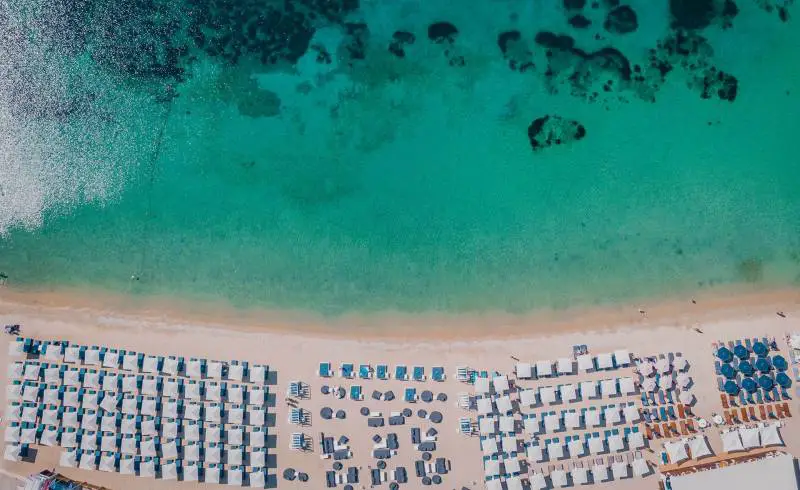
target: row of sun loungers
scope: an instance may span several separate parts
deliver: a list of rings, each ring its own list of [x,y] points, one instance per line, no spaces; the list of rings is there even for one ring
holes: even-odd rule
[[[389,379],[391,375],[388,365],[380,364],[373,369],[371,365],[367,364],[358,365],[358,371],[353,363],[343,363],[339,368],[338,373],[340,377],[350,379],[354,378],[369,379],[375,378],[381,380],[385,380]],[[414,381],[426,381],[427,377],[423,366],[414,366],[409,377],[409,371],[407,366],[403,365],[396,365],[394,375],[394,379],[405,381],[410,379]],[[319,365],[318,376],[325,378],[334,376],[335,370],[330,362],[321,362]],[[432,367],[432,372],[431,379],[438,382],[445,381],[446,377],[443,366]]]
[[[614,369],[630,365],[631,359],[630,353],[626,350],[619,350],[612,353],[605,353],[594,356],[589,354],[580,354],[573,359],[567,358],[561,358],[555,361],[549,360],[542,360],[531,363],[525,362],[518,362],[515,367],[515,373],[518,379],[528,379],[558,376],[571,375],[581,372],[587,372]]]
[[[225,362],[221,361],[173,356],[156,356],[99,346],[87,346],[60,342],[40,341],[31,339],[19,338],[10,344],[9,351],[14,357],[33,356],[46,361],[119,370],[135,373],[158,374],[165,376],[194,378],[199,379],[214,379],[264,384],[268,381],[269,370],[268,366],[238,361]]]
[[[780,419],[792,416],[787,402],[771,405],[758,405],[758,410],[756,410],[756,406],[742,407],[723,411],[725,423],[731,425],[739,423],[744,423],[752,421],[762,421]]]

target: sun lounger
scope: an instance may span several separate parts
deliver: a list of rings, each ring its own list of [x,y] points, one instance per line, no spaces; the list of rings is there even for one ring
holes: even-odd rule
[[[776,418],[776,417],[773,406],[771,405],[767,405],[766,408],[768,417],[771,418]]]
[[[659,424],[653,424],[651,428],[654,435],[658,438],[662,437],[661,428]]]
[[[354,365],[351,363],[345,363],[341,365],[340,370],[341,377],[346,378],[352,378],[354,375]]]
[[[749,406],[748,409],[749,418],[752,420],[758,420],[758,417],[756,416],[755,407],[753,406]]]
[[[370,379],[372,376],[372,369],[370,365],[366,364],[363,364],[359,366],[359,377],[363,379]]]
[[[388,366],[384,364],[380,364],[376,366],[376,378],[382,380],[384,380],[388,379]]]
[[[741,407],[740,410],[740,419],[744,422],[749,422],[748,412],[747,411],[745,407]]]
[[[424,367],[420,366],[414,366],[413,369],[413,380],[416,381],[425,381],[426,377],[424,373]]]
[[[790,408],[789,404],[787,402],[783,402],[781,406],[782,406],[784,414],[787,417],[791,417]]]
[[[764,405],[760,405],[759,408],[760,419],[762,420],[766,420],[767,419],[767,415],[766,410]]]
[[[408,376],[407,367],[403,365],[398,365],[395,369],[395,379],[403,381],[408,379]]]
[[[678,411],[678,416],[680,419],[684,419],[686,416],[684,406],[683,404],[679,404],[677,405]]]
[[[733,419],[730,412],[726,410],[725,412],[724,410],[724,415],[725,423],[729,425],[733,425]]]
[[[331,377],[331,363],[327,362],[321,362],[319,365],[319,376],[322,377]]]
[[[723,408],[725,409],[729,408],[728,398],[726,394],[722,393],[724,394],[720,394],[720,400]]]

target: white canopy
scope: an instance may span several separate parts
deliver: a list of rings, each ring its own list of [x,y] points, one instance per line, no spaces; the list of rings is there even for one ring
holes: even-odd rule
[[[136,439],[131,435],[121,438],[120,449],[120,453],[127,455],[136,455],[138,451]]]
[[[96,469],[95,463],[96,459],[95,453],[92,451],[87,452],[83,452],[80,458],[79,468],[83,469],[92,470]]]
[[[212,361],[207,361],[207,377],[209,378],[220,379],[222,376],[222,363],[218,361]]]
[[[44,404],[57,405],[60,403],[58,389],[54,387],[47,387],[43,393],[42,401]]]
[[[78,416],[77,411],[67,411],[62,413],[62,418],[61,416],[63,426],[69,428],[79,428]]]
[[[776,445],[783,445],[783,442],[778,430],[777,424],[767,424],[759,430],[760,434],[761,444],[764,448],[765,447]]]
[[[158,358],[154,356],[146,355],[143,361],[142,372],[152,374],[156,374],[158,371]]]
[[[612,354],[608,353],[602,353],[597,355],[596,360],[598,369],[610,369],[614,367],[613,362]]]
[[[54,428],[49,427],[44,429],[40,438],[40,444],[46,446],[58,446],[58,430]]]
[[[670,376],[661,376],[659,379],[658,384],[659,388],[663,390],[668,390],[672,388],[674,379]]]
[[[515,427],[514,420],[513,416],[504,415],[499,417],[499,431],[506,433],[511,433],[515,432]]]
[[[635,384],[633,378],[629,377],[624,377],[619,379],[619,383],[620,389],[622,393],[628,395],[636,393],[636,389]]]
[[[129,456],[123,456],[120,460],[120,464],[119,473],[129,475],[135,474],[135,460],[132,456],[128,455]]]
[[[157,456],[156,446],[154,438],[148,438],[144,439],[140,442],[140,452],[141,456],[146,457],[153,457]]]
[[[687,361],[683,356],[679,355],[674,359],[673,364],[673,366],[676,370],[681,371],[685,370],[688,366],[688,362]]]
[[[147,377],[142,382],[142,388],[141,390],[142,394],[149,396],[154,396],[158,395],[158,382],[156,378]]]
[[[588,469],[583,467],[574,467],[571,471],[573,482],[577,485],[582,485],[587,484],[589,480]]]
[[[121,427],[120,431],[124,434],[135,434],[137,431],[136,426],[136,422],[135,417],[131,416],[132,417],[127,417],[122,419],[121,423]]]
[[[140,412],[142,415],[153,416],[157,416],[156,404],[156,400],[152,398],[146,398],[142,400]]]
[[[258,384],[262,384],[266,382],[267,369],[264,365],[251,365],[249,372],[249,380],[253,383]]]
[[[184,438],[188,441],[200,441],[200,431],[199,424],[195,423],[188,423],[188,422],[183,425],[184,431]]]
[[[705,436],[699,435],[689,439],[689,448],[691,455],[693,459],[698,459],[703,457],[710,456],[713,454],[708,444],[708,442]]]
[[[537,419],[533,417],[523,419],[523,424],[525,431],[528,435],[532,435],[537,434],[540,430],[539,423]]]
[[[101,471],[112,472],[116,471],[116,464],[115,457],[113,453],[103,453],[101,456],[99,468],[97,468]]]
[[[44,346],[44,353],[43,355],[44,359],[51,361],[62,361],[63,357],[62,346],[54,344],[48,344]]]
[[[222,388],[220,384],[215,382],[206,383],[206,400],[218,402],[221,400],[221,392]]]
[[[266,410],[261,407],[248,407],[248,419],[249,425],[258,426],[262,426],[265,424],[266,416]]]
[[[242,428],[234,426],[230,428],[227,432],[227,439],[226,444],[232,446],[239,446],[243,445],[244,436],[244,432]]]
[[[580,388],[581,394],[583,399],[596,398],[598,395],[598,383],[595,381],[585,381],[580,383]]]
[[[65,350],[64,362],[69,363],[78,363],[80,360],[80,346],[68,346]]]
[[[155,477],[155,462],[152,460],[142,460],[139,465],[139,476],[144,477]]]
[[[493,379],[494,388],[496,393],[504,393],[509,391],[509,385],[507,377],[504,375],[499,376],[495,376]]]
[[[612,464],[612,473],[615,479],[615,480],[619,480],[629,477],[629,465],[625,462],[621,462],[617,461]]]
[[[640,449],[645,447],[645,441],[644,437],[642,433],[637,431],[638,432],[633,432],[629,433],[627,437],[628,445],[630,449]]]
[[[676,381],[679,388],[684,389],[688,387],[691,382],[691,377],[688,373],[682,372],[676,376]]]
[[[526,455],[529,460],[536,462],[541,462],[545,459],[543,454],[542,447],[538,445],[531,445],[526,448]]]
[[[135,353],[129,352],[131,353],[127,353],[123,356],[122,369],[126,371],[138,372],[138,355]]]
[[[262,467],[266,466],[266,455],[267,453],[265,448],[260,448],[256,449],[253,449],[250,454],[250,467]]]
[[[611,452],[616,452],[623,451],[625,448],[624,442],[622,436],[616,434],[612,434],[607,440],[610,453]]]
[[[240,469],[229,469],[227,472],[228,480],[227,484],[230,486],[242,486],[243,475],[243,471]]]
[[[77,451],[74,449],[70,449],[61,452],[59,459],[59,466],[70,468],[73,468],[77,466]]]
[[[80,385],[79,371],[75,369],[69,369],[64,372],[63,377],[63,384],[66,386],[72,386],[79,387]]]
[[[226,399],[228,403],[240,404],[244,404],[244,389],[241,385],[235,384],[229,384],[228,386]]]
[[[529,407],[536,405],[537,401],[536,400],[536,392],[532,389],[523,389],[518,392],[520,400],[520,403],[522,406]]]
[[[196,443],[190,443],[183,446],[183,459],[187,461],[200,461],[200,445]]]
[[[35,427],[27,427],[21,429],[20,434],[20,438],[19,442],[23,444],[36,444],[36,433],[37,431]]]
[[[205,442],[219,443],[222,438],[222,431],[219,425],[213,424],[209,424],[205,429]]]
[[[266,396],[266,391],[263,387],[257,386],[253,386],[248,389],[247,396],[249,406],[250,405],[264,405]]]
[[[171,418],[173,419],[178,418],[178,401],[173,399],[162,399],[162,417]]]
[[[694,403],[695,399],[694,395],[690,392],[685,390],[680,393],[678,397],[680,402],[686,405],[691,405]]]
[[[260,488],[265,488],[265,479],[264,472],[259,470],[248,473],[249,483],[249,487]]]
[[[520,473],[521,469],[519,460],[515,458],[505,458],[504,461],[505,470],[506,474]]]
[[[484,462],[484,473],[487,478],[498,476],[500,473],[500,460],[489,459]]]
[[[604,397],[610,397],[618,395],[618,390],[616,380],[610,379],[604,379],[600,381],[601,392]]]
[[[66,448],[77,448],[77,432],[73,431],[69,432],[63,432],[61,436],[61,447]]]
[[[122,377],[122,393],[134,393],[138,391],[138,381],[136,375],[127,375]]]
[[[530,482],[532,490],[543,490],[548,486],[545,478],[542,473],[535,472],[530,475]]]
[[[553,441],[547,444],[547,449],[550,461],[558,460],[564,458],[564,447],[562,443]]]
[[[666,358],[659,358],[656,363],[656,367],[657,371],[663,374],[667,373],[669,372],[671,368],[670,361]]]
[[[209,467],[204,470],[204,483],[219,483],[221,478],[221,471],[219,467]]]
[[[169,439],[176,439],[178,432],[178,423],[173,419],[168,420],[162,420],[161,433],[162,438]]]
[[[122,406],[121,410],[123,414],[130,415],[136,415],[138,411],[138,403],[136,398],[131,397],[127,397],[122,400]]]
[[[544,416],[544,424],[545,432],[551,433],[560,430],[561,426],[560,416],[556,415],[549,414]]]
[[[544,386],[539,388],[539,396],[543,404],[551,404],[556,401],[556,395],[554,387],[550,386]]]
[[[605,445],[603,439],[599,437],[593,437],[588,439],[588,446],[590,454],[597,454],[601,453],[605,451]]]
[[[162,455],[162,459],[168,460],[177,458],[178,454],[178,448],[176,443],[173,439],[173,441],[164,442],[161,446]]]
[[[594,409],[588,409],[584,414],[585,423],[587,427],[597,427],[602,425],[601,418],[601,414],[600,410]]]
[[[489,456],[493,455],[498,453],[498,445],[496,439],[492,438],[482,438],[481,441],[482,450],[484,455]]]
[[[113,393],[106,392],[104,396],[99,405],[105,412],[113,413],[117,411],[117,407],[119,403],[119,399],[117,395]]]
[[[186,364],[186,376],[192,378],[198,378],[198,379],[202,377],[202,362],[197,359],[190,359]]]
[[[642,390],[646,391],[647,392],[652,392],[656,390],[657,386],[657,384],[655,378],[645,378],[642,383]]]
[[[178,473],[178,465],[174,462],[169,462],[162,465],[161,468],[161,479],[166,480],[176,480]]]
[[[758,428],[754,427],[739,427],[739,435],[740,435],[743,447],[748,450],[754,448],[761,446],[759,432]]]
[[[164,358],[164,360],[161,372],[165,375],[170,376],[176,376],[178,373],[178,368],[179,364],[178,359],[170,357]]]
[[[29,381],[33,381],[38,380],[41,369],[41,365],[38,363],[28,362],[24,364],[23,375],[24,379]]]
[[[490,393],[491,389],[491,382],[489,378],[479,377],[475,379],[473,388],[475,394],[486,394]]]
[[[205,409],[205,420],[211,422],[216,423],[220,423],[222,418],[222,413],[221,406],[217,404],[206,404]]]
[[[568,402],[572,402],[577,400],[577,387],[573,384],[564,384],[566,385],[561,385],[560,390],[562,401]]]
[[[557,361],[557,370],[559,374],[566,375],[572,374],[574,371],[573,363],[572,359],[566,358],[559,358]]]
[[[188,400],[199,401],[201,398],[201,382],[189,382],[184,384],[184,397]]]
[[[102,362],[102,366],[106,368],[118,368],[119,364],[120,356],[118,351],[114,351],[108,350],[105,354]]]
[[[479,433],[482,435],[491,435],[495,433],[495,419],[489,417],[479,418]]]
[[[87,365],[100,365],[100,354],[99,350],[94,348],[90,348],[85,351],[84,356],[84,363]]]
[[[509,395],[505,395],[497,398],[496,401],[497,411],[503,414],[511,412],[513,410],[513,406]]]
[[[632,466],[633,474],[638,477],[646,475],[650,473],[650,467],[647,461],[643,458],[637,458],[633,460]]]
[[[601,464],[595,464],[592,468],[592,472],[593,478],[595,482],[600,482],[609,480],[608,466]]]
[[[649,376],[654,372],[654,368],[653,364],[649,361],[644,361],[638,365],[638,369],[641,374],[646,377]]]
[[[102,380],[102,390],[115,392],[118,390],[119,382],[119,375],[113,373],[109,373],[104,376]]]
[[[594,369],[593,357],[589,354],[582,354],[577,357],[578,370],[585,372]]]
[[[79,392],[73,388],[68,390],[63,393],[63,405],[66,407],[71,407],[76,408],[80,407]]]
[[[105,432],[117,432],[116,421],[116,414],[104,414],[101,418],[101,430]]]
[[[61,376],[60,369],[56,367],[49,367],[44,370],[44,381],[49,384],[53,384],[53,385],[61,383]]]
[[[563,470],[558,469],[550,472],[550,477],[552,482],[555,487],[566,487],[568,484],[567,473]]]
[[[586,453],[586,448],[583,442],[578,439],[573,439],[568,444],[568,448],[569,454],[571,458],[576,458],[581,457]]]
[[[626,423],[637,423],[641,417],[640,412],[637,406],[633,405],[626,405],[623,409]]]
[[[686,445],[682,442],[671,442],[669,441],[664,443],[664,448],[668,454],[669,460],[671,464],[677,464],[688,459],[688,454],[686,450]]]
[[[6,427],[4,437],[4,442],[9,443],[14,443],[19,442],[20,438],[20,431],[21,429],[19,425],[10,426],[10,425]]]
[[[604,411],[604,417],[607,424],[612,425],[620,423],[621,421],[620,409],[616,406],[608,406]]]
[[[521,362],[516,364],[515,371],[518,378],[523,379],[528,379],[532,378],[533,373],[532,372],[532,367],[530,363]]]
[[[566,412],[564,415],[564,424],[567,429],[574,429],[580,427],[581,422],[580,421],[580,415],[576,412]]]
[[[630,365],[631,357],[629,351],[624,349],[619,349],[614,352],[614,359],[618,367],[622,367]]]
[[[34,402],[38,401],[39,395],[39,387],[35,384],[29,384],[24,386],[22,397],[22,400],[26,402]]]
[[[541,360],[536,362],[536,373],[538,377],[547,377],[553,375],[553,364],[551,360]]]

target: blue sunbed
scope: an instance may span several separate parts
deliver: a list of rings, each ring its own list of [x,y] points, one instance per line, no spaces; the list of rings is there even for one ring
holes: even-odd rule
[[[362,389],[360,385],[352,385],[350,391],[350,398],[354,400],[361,400],[363,396],[362,393]]]
[[[433,367],[432,372],[432,379],[435,381],[443,381],[445,380],[445,376],[444,369],[443,367]]]
[[[379,379],[384,380],[388,378],[388,366],[384,364],[380,364],[376,366],[376,377]]]
[[[416,388],[406,388],[404,394],[404,400],[411,403],[416,402]]]
[[[351,378],[353,377],[354,365],[351,363],[346,363],[341,365],[341,373],[342,377],[347,378]]]
[[[413,379],[416,381],[424,381],[425,379],[424,371],[424,367],[420,366],[414,366],[413,371]]]
[[[368,379],[370,378],[372,373],[371,366],[367,364],[362,364],[359,368],[359,377],[363,379]]]
[[[400,380],[407,380],[407,367],[404,365],[397,365],[395,371],[395,379]]]
[[[331,375],[331,364],[328,362],[321,362],[319,365],[319,376],[324,377],[330,377]]]

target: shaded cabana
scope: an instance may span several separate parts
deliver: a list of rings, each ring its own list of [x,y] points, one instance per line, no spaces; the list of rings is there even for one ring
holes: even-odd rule
[[[759,429],[756,427],[740,427],[738,430],[741,439],[742,445],[746,451],[761,446],[760,440]]]
[[[599,393],[598,388],[598,383],[595,381],[584,381],[579,384],[582,398],[585,399],[593,398],[597,398]]]
[[[540,360],[536,362],[536,373],[537,377],[548,377],[554,375],[553,368],[553,364],[551,360]]]
[[[730,452],[743,451],[744,447],[740,438],[738,431],[734,429],[720,434],[722,439],[723,447],[723,452]]]
[[[574,367],[573,360],[568,358],[559,358],[556,363],[558,375],[569,375],[574,373]]]
[[[563,470],[557,469],[550,473],[550,478],[553,486],[561,488],[566,487],[568,483],[567,473]]]
[[[581,426],[580,415],[576,412],[568,412],[564,414],[564,425],[566,429],[575,429]]]
[[[669,460],[670,464],[677,464],[689,459],[685,443],[679,441],[677,442],[668,441],[664,443],[664,448],[667,453]]]
[[[512,412],[513,406],[509,395],[504,395],[496,399],[496,405],[498,413],[504,414]]]
[[[701,435],[699,435],[689,439],[689,450],[693,459],[699,459],[705,457],[712,456],[713,454],[708,444],[706,437]]]
[[[610,379],[604,379],[600,381],[600,391],[604,397],[610,397],[618,395],[618,389],[617,385],[616,380]]]
[[[530,363],[524,362],[518,362],[515,367],[515,371],[517,378],[522,379],[529,379],[533,377],[532,367]]]
[[[605,452],[606,448],[605,449],[605,444],[603,439],[599,437],[592,437],[588,439],[588,446],[590,454],[599,454]]]
[[[543,404],[553,404],[556,400],[556,393],[554,387],[550,386],[539,387],[539,397]]]
[[[560,387],[560,393],[562,401],[571,402],[576,401],[578,397],[577,392],[577,387],[573,384],[565,384]]]
[[[625,450],[625,445],[622,436],[618,434],[613,434],[608,437],[607,441],[608,447],[610,452],[619,452]]]
[[[621,461],[616,461],[612,464],[611,469],[612,473],[615,480],[619,480],[630,477],[629,469],[629,465],[625,462]]]
[[[628,395],[636,393],[636,389],[635,384],[633,378],[629,377],[624,377],[619,379],[619,383],[620,391],[624,394]]]
[[[597,427],[602,425],[601,414],[600,410],[594,409],[596,407],[590,407],[584,414],[585,423],[587,427]]]
[[[594,365],[593,358],[590,354],[582,354],[577,357],[577,363],[579,371],[587,372],[594,369]]]
[[[637,431],[638,432],[631,432],[626,436],[629,449],[641,449],[646,446],[646,442],[644,436],[641,432]]]
[[[570,458],[576,458],[584,456],[586,453],[586,446],[582,440],[576,438],[568,442],[568,450]]]
[[[537,404],[536,395],[535,390],[531,389],[525,389],[518,391],[519,398],[521,406],[527,407],[531,407]]]
[[[759,428],[759,432],[761,444],[762,447],[766,447],[784,444],[781,437],[779,433],[777,424],[771,423]]]
[[[547,450],[549,457],[550,461],[554,461],[562,459],[565,457],[564,449],[564,445],[559,441],[552,441],[547,444]]]
[[[597,463],[592,466],[591,472],[592,472],[593,481],[596,483],[607,481],[610,479],[608,468],[605,464],[599,464]]]

